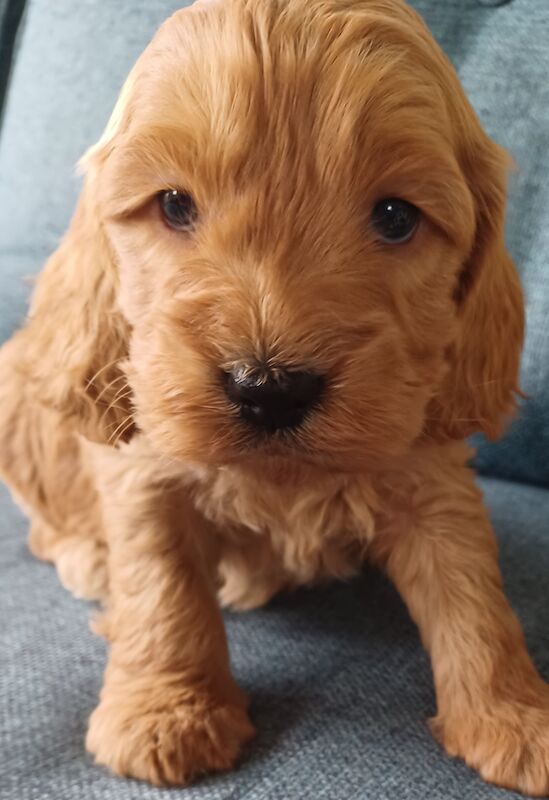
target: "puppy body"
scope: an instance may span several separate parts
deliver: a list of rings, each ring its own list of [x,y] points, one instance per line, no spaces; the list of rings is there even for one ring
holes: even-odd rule
[[[200,476],[191,490],[197,508],[215,524],[222,541],[220,556],[221,600],[225,604],[244,610],[261,605],[280,589],[312,584],[336,578],[345,579],[357,573],[366,558],[375,558],[380,541],[389,536],[392,528],[405,530],[410,527],[410,521],[420,515],[423,491],[436,491],[430,471],[436,472],[441,493],[446,493],[444,483],[469,483],[470,476],[465,464],[469,451],[463,445],[455,444],[445,449],[427,445],[389,470],[378,473],[333,473],[279,459],[267,474],[248,468],[231,467]],[[475,491],[473,503],[479,502]]]
[[[97,629],[112,642],[101,700],[89,723],[88,748],[114,771],[158,783],[181,783],[206,770],[229,768],[252,733],[244,697],[232,679],[218,602],[252,609],[283,588],[353,574],[367,557],[387,571],[401,593],[431,654],[438,706],[434,729],[446,748],[496,783],[539,795],[549,790],[549,693],[527,655],[521,630],[502,592],[495,541],[471,472],[464,437],[476,429],[496,437],[513,409],[524,318],[520,284],[503,242],[506,157],[481,129],[450,66],[417,16],[399,0],[227,0],[201,3],[169,20],[134,67],[102,140],[85,156],[86,183],[70,230],[38,281],[27,324],[0,352],[0,473],[31,517],[31,547],[38,556],[55,561],[64,584],[81,596],[104,598],[106,611]],[[324,393],[298,426],[276,432],[255,431],[223,389],[228,376],[259,369],[270,373],[321,375]],[[422,219],[412,239],[396,246],[379,238],[371,218],[379,199],[397,197],[420,209]],[[167,190],[194,195],[198,224],[177,232],[163,223],[159,199]]]

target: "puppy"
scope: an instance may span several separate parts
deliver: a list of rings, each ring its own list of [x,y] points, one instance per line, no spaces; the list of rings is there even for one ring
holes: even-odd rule
[[[503,594],[496,543],[470,468],[465,436],[480,430],[496,438],[514,408],[524,324],[520,284],[503,242],[507,156],[484,134],[449,64],[420,20],[401,0],[211,0],[174,14],[133,67],[102,140],[84,157],[85,185],[70,229],[38,280],[27,322],[0,354],[0,472],[31,517],[30,545],[35,555],[55,562],[63,583],[79,596],[105,599],[105,613],[98,627],[112,645],[100,702],[90,721],[87,746],[112,771],[159,784],[183,784],[204,771],[230,769],[253,732],[243,695],[232,679],[218,601],[239,608],[257,607],[282,588],[353,574],[367,558],[385,570],[403,596],[432,659],[438,709],[432,728],[450,755],[461,757],[488,781],[535,795],[549,792],[549,692],[527,654],[521,629]]]

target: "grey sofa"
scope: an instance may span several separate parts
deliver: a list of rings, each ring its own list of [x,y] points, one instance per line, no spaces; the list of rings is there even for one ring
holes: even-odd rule
[[[105,644],[88,631],[89,606],[72,598],[61,588],[51,567],[32,558],[26,548],[26,521],[0,487],[0,800],[160,800],[164,798],[227,800],[470,800],[518,796],[486,785],[464,765],[446,757],[430,735],[426,721],[435,709],[429,664],[414,627],[392,587],[379,574],[367,570],[354,582],[278,597],[263,611],[226,617],[235,675],[252,697],[252,715],[260,732],[236,773],[208,778],[188,790],[165,791],[114,778],[92,764],[82,747],[87,717],[94,706],[105,658]],[[480,444],[478,459],[482,484],[501,546],[501,562],[508,594],[523,624],[531,652],[542,674],[549,680],[549,216],[549,0],[413,0],[460,71],[463,82],[488,131],[513,154],[518,167],[512,178],[507,242],[521,270],[528,301],[528,328],[522,379],[527,398],[506,439],[497,445]],[[24,316],[29,282],[66,228],[79,188],[72,168],[84,149],[99,136],[126,72],[161,20],[185,2],[173,0],[0,0],[0,341],[8,337]]]

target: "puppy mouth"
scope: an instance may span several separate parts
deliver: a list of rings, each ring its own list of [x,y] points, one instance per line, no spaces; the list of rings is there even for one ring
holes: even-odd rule
[[[256,425],[257,412],[255,409],[244,408],[234,405],[231,410],[240,433],[238,450],[240,456],[245,457],[252,455],[268,458],[282,457],[287,458],[312,460],[313,456],[304,434],[307,427],[312,423],[314,412],[310,411],[304,414],[296,412],[295,416],[282,412],[278,409],[273,413],[282,414],[287,423],[283,427]]]
[[[248,460],[298,462],[317,464],[319,460],[319,454],[312,451],[310,444],[310,432],[316,416],[322,411],[321,401],[305,410],[299,408],[290,410],[275,403],[268,410],[255,408],[253,404],[231,403],[229,413],[232,418],[231,425],[236,427],[238,434],[238,443],[234,451],[235,461]]]
[[[300,426],[292,430],[278,431],[271,434],[249,432],[234,460],[242,464],[249,463],[252,467],[256,463],[259,469],[263,465],[268,464],[275,468],[277,464],[284,469],[291,470],[299,465],[318,468],[325,465],[325,459],[318,453],[313,453],[303,440]]]

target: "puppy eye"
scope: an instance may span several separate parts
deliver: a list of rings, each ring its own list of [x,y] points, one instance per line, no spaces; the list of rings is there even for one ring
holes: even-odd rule
[[[198,216],[198,210],[195,202],[190,194],[173,189],[164,191],[158,195],[160,208],[162,216],[166,224],[174,230],[181,232],[189,232],[194,229]]]
[[[410,241],[419,224],[421,213],[418,208],[406,201],[398,198],[388,198],[378,201],[374,207],[371,218],[372,225],[382,241],[392,244],[402,244]]]

